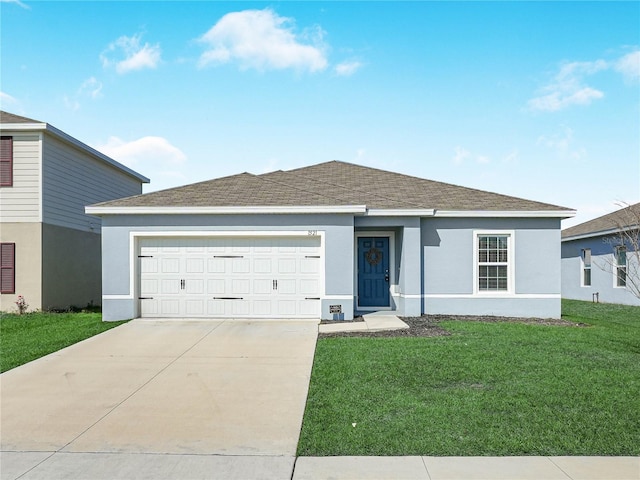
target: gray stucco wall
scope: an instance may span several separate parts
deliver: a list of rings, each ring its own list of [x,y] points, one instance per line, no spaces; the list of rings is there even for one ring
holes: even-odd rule
[[[108,297],[124,297],[130,293],[130,232],[159,232],[206,231],[214,234],[218,231],[280,231],[295,230],[306,231],[313,230],[325,232],[325,298],[322,302],[322,317],[330,319],[335,317],[329,314],[329,305],[342,305],[342,319],[348,320],[353,318],[353,230],[353,215],[329,215],[217,215],[123,215],[103,217],[102,239],[103,251],[103,295],[107,297],[103,299],[103,319],[107,321],[138,317],[138,300]]]
[[[533,218],[472,218],[356,217],[346,214],[315,215],[132,215],[104,216],[102,229],[103,258],[103,319],[108,320],[138,317],[138,300],[126,297],[131,293],[130,233],[198,231],[215,233],[221,231],[300,231],[317,230],[325,233],[325,297],[321,306],[322,319],[352,319],[355,300],[355,234],[371,231],[393,232],[395,240],[395,267],[390,279],[393,292],[392,308],[401,314],[411,316],[426,313],[551,317],[560,317],[560,220]],[[475,231],[510,231],[513,236],[513,257],[514,290],[508,293],[475,294],[474,255]],[[341,305],[344,314],[337,317],[329,314],[329,305]]]
[[[598,293],[600,302],[609,303],[614,303],[640,306],[640,300],[627,289],[614,286],[616,279],[612,269],[614,245],[617,239],[605,236],[599,236],[571,241],[562,242],[562,294],[563,298],[592,301],[594,293]],[[588,249],[592,250],[591,286],[581,286],[582,280],[582,249]],[[632,253],[628,253],[627,259],[629,263],[636,261],[636,256]]]
[[[467,314],[557,318],[561,316],[560,293],[561,286],[560,273],[560,220],[539,218],[423,218],[422,223],[423,269],[424,295],[423,308],[424,313],[443,314]],[[514,290],[510,294],[496,293],[475,293],[474,255],[475,231],[491,232],[510,231],[513,236],[513,260]]]

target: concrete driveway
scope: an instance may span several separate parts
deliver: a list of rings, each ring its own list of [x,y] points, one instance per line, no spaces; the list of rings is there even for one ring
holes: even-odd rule
[[[199,478],[291,478],[307,393],[317,335],[317,323],[305,321],[165,321],[136,320],[63,350],[0,375],[1,423],[1,451],[0,475],[2,479]]]

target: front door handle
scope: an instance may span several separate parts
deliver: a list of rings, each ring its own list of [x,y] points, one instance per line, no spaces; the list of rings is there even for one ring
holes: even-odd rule
[[[386,282],[389,283],[390,278],[389,276],[389,272],[387,269],[385,272],[385,277],[384,277]]]

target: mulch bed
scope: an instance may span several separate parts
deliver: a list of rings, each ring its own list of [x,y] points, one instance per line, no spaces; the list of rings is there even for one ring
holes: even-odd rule
[[[481,322],[488,323],[519,323],[535,325],[571,327],[587,327],[587,324],[570,322],[565,320],[557,319],[524,318],[510,317],[482,316],[429,315],[425,315],[420,317],[399,317],[411,328],[399,330],[393,330],[373,332],[342,332],[322,333],[318,334],[320,338],[340,337],[431,337],[448,336],[452,334],[440,326],[440,322],[445,321]],[[335,321],[324,321],[321,323],[339,323]],[[364,321],[359,317],[353,321]]]

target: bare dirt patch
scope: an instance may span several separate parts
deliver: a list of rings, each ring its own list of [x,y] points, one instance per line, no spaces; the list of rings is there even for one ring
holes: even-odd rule
[[[484,316],[463,316],[441,315],[426,315],[419,317],[400,317],[410,328],[406,329],[371,332],[367,331],[320,333],[319,338],[338,337],[432,337],[448,336],[452,334],[441,326],[439,322],[446,321],[479,322],[488,323],[518,323],[536,325],[564,327],[587,327],[587,324],[570,322],[565,320],[557,319],[526,318],[510,317]],[[332,321],[328,322],[323,321],[322,323],[338,323]],[[363,321],[359,318],[353,321]]]

